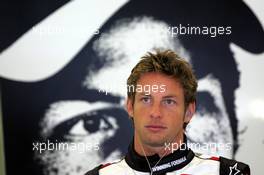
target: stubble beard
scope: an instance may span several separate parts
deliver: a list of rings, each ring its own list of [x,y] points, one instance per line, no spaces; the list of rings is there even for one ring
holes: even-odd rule
[[[168,141],[168,138],[165,136],[155,136],[155,133],[154,135],[150,133],[148,134],[140,133],[142,134],[139,139],[140,139],[141,142],[145,145],[152,147],[164,147],[166,142]]]

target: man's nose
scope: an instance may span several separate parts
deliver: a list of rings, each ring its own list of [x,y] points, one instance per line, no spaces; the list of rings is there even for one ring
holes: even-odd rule
[[[161,105],[158,103],[154,103],[152,106],[150,116],[152,118],[161,118]]]

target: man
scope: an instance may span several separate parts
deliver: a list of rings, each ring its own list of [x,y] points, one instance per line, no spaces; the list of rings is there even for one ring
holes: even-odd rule
[[[142,58],[140,62],[134,67],[127,81],[127,93],[128,97],[126,107],[134,126],[134,137],[128,149],[128,152],[124,158],[111,164],[101,165],[86,173],[86,175],[106,175],[113,174],[118,175],[131,174],[164,174],[168,173],[177,174],[189,174],[202,175],[206,174],[235,175],[241,174],[246,175],[250,174],[249,166],[243,163],[221,157],[210,157],[194,153],[191,149],[187,147],[187,140],[185,134],[185,128],[190,121],[195,111],[196,105],[196,99],[197,81],[190,65],[171,50],[157,51],[157,54],[150,53]]]

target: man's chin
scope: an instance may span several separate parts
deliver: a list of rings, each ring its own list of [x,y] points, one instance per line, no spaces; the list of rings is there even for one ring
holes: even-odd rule
[[[144,144],[152,147],[163,147],[164,146],[166,141],[163,139],[155,139],[151,138],[153,139],[147,139],[144,141],[143,142]]]

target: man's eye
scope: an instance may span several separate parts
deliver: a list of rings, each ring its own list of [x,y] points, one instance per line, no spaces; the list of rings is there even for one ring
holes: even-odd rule
[[[95,117],[91,116],[93,115],[82,114],[82,115],[74,117],[68,120],[61,123],[54,128],[53,131],[52,135],[48,138],[50,139],[54,139],[62,141],[66,141],[68,140],[68,136],[75,135],[79,135],[78,132],[84,133],[86,132],[88,133],[92,133],[98,131],[100,124],[101,123],[103,119],[101,116]],[[77,127],[78,133],[77,131],[77,133],[73,131],[72,130]]]
[[[120,108],[105,108],[107,109],[96,110],[98,111],[91,112],[77,116],[74,117],[61,123],[54,128],[51,135],[49,137],[50,140],[69,141],[71,141],[71,139],[79,136],[83,136],[98,132],[102,132],[110,130],[116,129],[116,121],[113,122],[112,117],[114,120],[118,119],[122,121],[127,115],[126,111]]]
[[[163,104],[168,105],[172,105],[176,104],[176,101],[172,99],[165,99],[164,101],[163,99]]]
[[[87,116],[82,119],[83,121],[83,125],[84,129],[90,133],[92,133],[98,131],[101,121],[102,123],[102,119],[100,116],[100,120],[98,116],[97,118],[99,119],[96,119],[96,117],[89,116],[87,117]]]
[[[141,100],[142,102],[147,104],[151,102],[151,98],[149,97],[142,97]]]

